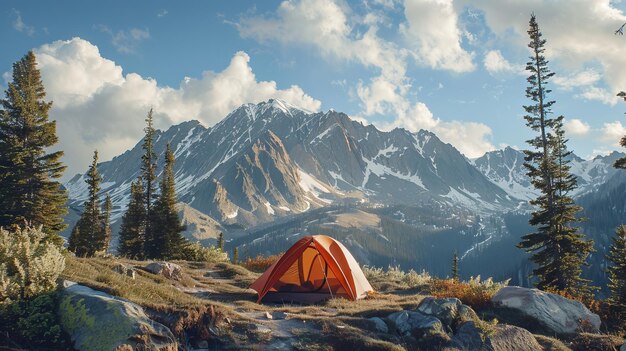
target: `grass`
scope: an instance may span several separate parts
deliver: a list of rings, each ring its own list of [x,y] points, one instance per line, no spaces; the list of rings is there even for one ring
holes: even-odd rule
[[[334,298],[315,305],[277,304],[269,305],[256,303],[256,293],[247,287],[260,275],[241,266],[225,262],[218,263],[174,261],[183,268],[183,278],[177,282],[141,269],[150,262],[111,258],[95,258],[85,259],[68,256],[62,278],[127,299],[144,307],[152,318],[168,326],[177,336],[193,335],[201,339],[218,340],[217,349],[271,350],[278,342],[286,342],[295,350],[321,350],[328,351],[349,349],[387,351],[420,349],[392,333],[379,333],[366,318],[374,317],[384,318],[395,311],[416,309],[423,299],[431,294],[440,297],[456,297],[474,308],[479,307],[506,284],[475,278],[467,282],[433,279],[427,273],[405,272],[396,267],[386,270],[366,267],[364,271],[376,291],[364,300],[352,301],[341,298]],[[575,350],[620,345],[621,338],[582,334],[569,345]],[[543,336],[536,336],[537,341],[547,350],[562,351],[571,349],[558,340]],[[111,269],[118,263],[134,267],[137,273],[135,279],[123,274],[116,273]],[[495,331],[495,323],[478,321],[477,325],[486,338]],[[266,312],[286,312],[287,319],[281,321],[264,318]],[[278,341],[273,333],[278,328],[288,328],[291,336],[280,336]]]

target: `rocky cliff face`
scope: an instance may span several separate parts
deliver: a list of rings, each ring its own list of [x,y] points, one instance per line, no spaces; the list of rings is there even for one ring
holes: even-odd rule
[[[345,114],[333,111],[310,113],[274,99],[263,103],[242,105],[214,127],[206,128],[196,121],[186,122],[156,133],[155,151],[161,160],[168,142],[175,151],[176,162],[175,170],[178,194],[181,201],[221,222],[247,226],[269,221],[277,217],[327,205],[342,197],[365,198],[373,202],[413,204],[432,200],[484,210],[507,209],[518,201],[494,184],[453,147],[444,143],[428,131],[410,132],[400,128],[385,132],[352,120]],[[103,191],[111,194],[114,203],[113,220],[119,219],[128,202],[130,184],[140,174],[141,140],[134,148],[98,166],[103,178]],[[85,175],[77,175],[66,184],[73,206],[80,207],[86,196]]]

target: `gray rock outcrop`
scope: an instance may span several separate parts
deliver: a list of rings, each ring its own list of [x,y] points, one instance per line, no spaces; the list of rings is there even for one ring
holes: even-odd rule
[[[143,308],[129,301],[72,282],[64,281],[60,296],[60,301],[58,312],[62,328],[69,334],[76,349],[94,351],[129,350],[172,351],[178,351],[178,345],[175,337],[167,327],[148,318]]]
[[[182,269],[179,265],[168,262],[155,262],[148,264],[144,269],[154,274],[161,275],[168,279],[180,281],[182,278]]]
[[[517,327],[509,325],[491,325],[486,322],[482,322],[483,325],[472,321],[462,324],[450,343],[450,348],[462,350],[506,351],[529,351],[542,350],[542,348],[532,334],[527,330]]]
[[[597,333],[600,328],[601,321],[598,315],[594,314],[581,303],[558,295],[545,292],[535,289],[524,288],[515,286],[503,287],[491,300],[496,306],[496,313],[499,319],[504,321],[517,320],[521,323],[514,323],[532,331],[548,335],[571,335],[577,333],[583,327],[588,331]]]

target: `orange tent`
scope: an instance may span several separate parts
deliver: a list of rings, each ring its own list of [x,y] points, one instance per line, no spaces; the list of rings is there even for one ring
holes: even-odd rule
[[[257,302],[261,301],[310,303],[320,301],[335,296],[340,296],[352,300],[364,298],[373,290],[356,261],[344,245],[329,236],[321,235],[305,236],[298,241],[288,250],[251,285],[251,289],[257,291],[259,297]]]

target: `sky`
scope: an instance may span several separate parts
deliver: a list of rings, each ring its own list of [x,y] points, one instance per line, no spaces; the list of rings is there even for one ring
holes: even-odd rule
[[[581,157],[590,158],[619,149],[619,138],[626,133],[626,104],[615,95],[626,87],[626,36],[613,34],[626,20],[626,2],[602,0],[386,0],[184,1],[61,1],[6,0],[0,1],[0,36],[4,45],[0,53],[0,87],[4,92],[11,77],[12,64],[34,49],[49,100],[54,101],[49,117],[57,121],[57,130],[68,167],[65,179],[88,168],[94,148],[105,161],[134,146],[142,136],[145,116],[150,107],[154,107],[156,126],[162,129],[195,118],[210,128],[238,106],[277,98],[311,111],[336,110],[383,130],[398,128],[430,130],[471,158],[508,146],[523,149],[532,135],[523,121],[527,72],[523,71],[529,55],[527,30],[530,16],[534,12],[544,37],[550,69],[556,73],[550,83],[554,114],[565,116],[569,147]]]

